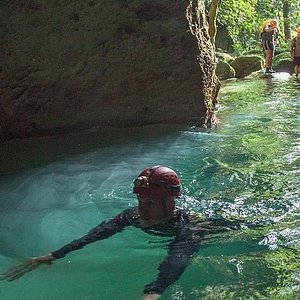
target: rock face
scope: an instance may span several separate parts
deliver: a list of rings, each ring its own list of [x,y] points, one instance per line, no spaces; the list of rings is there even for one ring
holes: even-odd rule
[[[4,139],[71,132],[93,127],[112,126],[117,127],[138,126],[159,123],[203,125],[210,120],[219,86],[214,73],[214,53],[207,34],[207,25],[202,1],[151,0],[86,0],[61,1],[33,0],[29,1],[9,0],[1,0],[0,5],[0,25],[2,44],[0,51],[0,139]],[[187,6],[190,16],[186,17]]]
[[[234,43],[231,37],[227,28],[227,27],[222,24],[218,24],[218,28],[216,36],[216,48],[219,49],[220,49],[228,53],[234,53],[234,47],[233,49]]]

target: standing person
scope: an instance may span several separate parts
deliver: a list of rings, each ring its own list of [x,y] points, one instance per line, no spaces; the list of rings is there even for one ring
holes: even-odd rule
[[[35,269],[42,264],[52,264],[55,260],[63,258],[72,251],[80,249],[87,245],[96,241],[106,239],[121,231],[128,226],[134,226],[150,234],[163,234],[175,237],[169,245],[167,255],[159,265],[157,278],[153,281],[144,287],[144,291],[143,300],[151,300],[158,299],[165,289],[176,281],[184,271],[190,261],[193,254],[197,251],[204,236],[210,234],[232,229],[241,228],[236,222],[228,221],[222,218],[212,219],[207,219],[175,206],[175,199],[180,196],[181,188],[180,179],[174,170],[164,166],[156,166],[146,169],[141,172],[134,182],[133,193],[137,194],[138,206],[128,208],[123,211],[113,218],[98,225],[90,231],[84,236],[69,243],[57,250],[52,252],[47,255],[38,257],[33,257],[21,265],[12,268],[2,275],[2,280],[12,281],[20,277],[26,273]]]
[[[264,22],[264,23],[261,29],[261,34],[262,46],[265,52],[265,68],[266,68],[265,72],[268,73],[275,73],[275,72],[272,67],[272,64],[273,58],[275,54],[275,45],[278,41],[279,31],[278,26],[278,22],[276,19],[272,19],[267,22]]]
[[[300,66],[300,27],[298,27],[297,29],[296,27],[297,36],[292,39],[290,51],[291,57],[293,61],[295,76],[297,77],[299,76]]]

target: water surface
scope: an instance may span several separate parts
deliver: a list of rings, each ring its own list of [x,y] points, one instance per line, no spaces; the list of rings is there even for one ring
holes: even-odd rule
[[[212,216],[219,213],[225,217],[249,220],[266,225],[256,229],[244,229],[211,236],[204,241],[201,249],[179,280],[165,292],[161,299],[300,299],[300,262],[299,258],[300,240],[299,222],[300,206],[299,195],[300,119],[299,82],[286,74],[277,74],[272,78],[238,81],[231,81],[223,84],[218,112],[219,125],[214,129],[149,127],[141,129],[108,130],[103,132],[90,132],[74,135],[11,142],[1,145],[0,206],[0,272],[21,262],[25,257],[43,255],[84,234],[97,224],[130,206],[136,205],[135,197],[132,193],[132,180],[144,167],[160,164],[167,165],[177,170],[182,179],[184,191],[178,205]],[[26,300],[139,299],[144,286],[156,277],[158,264],[165,257],[169,238],[149,235],[135,228],[129,228],[107,240],[96,242],[57,261],[50,267],[44,266],[11,283],[0,281],[0,298],[7,300],[22,299]]]

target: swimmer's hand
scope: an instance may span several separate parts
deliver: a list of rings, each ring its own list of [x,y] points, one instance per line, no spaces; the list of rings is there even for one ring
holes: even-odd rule
[[[0,280],[14,281],[15,280],[19,278],[25,274],[35,269],[41,265],[41,264],[45,263],[49,265],[53,263],[52,262],[56,259],[50,254],[49,255],[29,258],[27,261],[20,265],[12,267],[4,273],[0,275]]]
[[[160,298],[162,296],[158,294],[146,294],[140,299],[143,300],[155,300]]]

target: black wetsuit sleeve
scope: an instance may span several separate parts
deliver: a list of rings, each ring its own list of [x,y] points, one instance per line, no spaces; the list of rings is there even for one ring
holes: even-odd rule
[[[144,291],[145,294],[149,294],[153,293],[157,294],[161,294],[164,290],[178,279],[188,265],[191,259],[193,254],[199,250],[201,242],[202,242],[204,235],[211,234],[231,229],[236,229],[240,228],[240,223],[229,221],[223,218],[219,218],[214,220],[199,220],[195,219],[192,223],[191,220],[187,220],[187,216],[183,214],[183,221],[177,232],[175,240],[171,243],[170,243],[167,256],[158,268],[159,272],[157,279],[145,286]]]
[[[87,233],[86,235],[67,244],[61,248],[55,251],[51,252],[52,256],[57,259],[63,257],[70,252],[76,250],[83,248],[86,245],[94,242],[98,240],[102,240],[110,237],[116,233],[121,231],[127,226],[133,224],[133,218],[135,214],[135,209],[131,208],[123,211],[118,215],[109,221],[105,221],[100,224]]]
[[[165,289],[170,285],[176,281],[184,271],[190,261],[193,254],[199,250],[201,240],[203,236],[198,235],[194,236],[193,232],[190,228],[186,227],[180,230],[177,235],[174,241],[170,243],[167,256],[158,268],[159,272],[157,279],[145,286],[144,291],[145,294],[149,294],[153,293],[158,294],[162,294]]]

